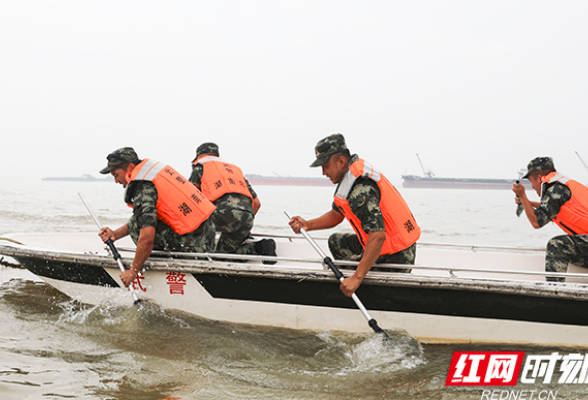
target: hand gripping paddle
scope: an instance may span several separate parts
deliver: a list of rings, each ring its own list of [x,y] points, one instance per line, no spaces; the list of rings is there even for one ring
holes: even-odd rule
[[[323,259],[324,264],[329,267],[339,281],[343,281],[345,278],[338,268],[334,264],[331,258],[325,254],[315,241],[309,235],[303,227],[299,230],[302,234]],[[387,339],[389,338],[388,334],[383,330],[379,327],[377,321],[371,317],[369,313],[355,293],[353,293],[351,297],[365,317],[368,322],[368,325],[377,333],[383,333]],[[285,211],[286,216],[290,219],[292,219],[288,212]]]
[[[113,257],[116,261],[122,273],[126,270],[122,262],[121,257],[114,244],[113,239],[109,238],[106,243]],[[78,194],[88,211],[91,215],[100,230],[102,230],[103,227],[98,218],[89,204],[85,199],[82,193],[80,191]],[[131,292],[134,299],[134,303],[135,305],[140,303],[140,300],[137,295],[135,290],[131,286],[129,289]]]

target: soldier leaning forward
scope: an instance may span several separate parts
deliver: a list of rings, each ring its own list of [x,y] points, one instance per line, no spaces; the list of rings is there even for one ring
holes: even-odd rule
[[[265,239],[255,242],[244,242],[249,236],[254,223],[254,217],[261,205],[259,198],[244,176],[240,168],[220,158],[219,149],[215,143],[206,142],[197,148],[196,157],[191,164],[193,169],[190,179],[217,208],[212,215],[216,230],[221,233],[216,249],[217,253],[230,253],[239,254],[276,256],[276,248],[275,241],[271,239]],[[263,260],[264,264],[276,264],[271,260]]]
[[[112,174],[116,182],[126,187],[125,200],[133,209],[133,214],[128,223],[113,231],[106,226],[99,234],[105,243],[110,238],[115,241],[130,234],[137,247],[131,268],[119,275],[126,287],[133,281],[153,249],[167,251],[190,252],[213,252],[215,248],[215,232],[211,217],[215,207],[196,187],[171,167],[160,162],[148,159],[140,160],[133,148],[126,147],[116,150],[107,156],[108,165],[99,172],[103,174]]]
[[[565,231],[568,235],[557,236],[548,241],[546,249],[545,268],[546,272],[566,273],[570,262],[581,267],[588,268],[588,188],[576,181],[572,180],[556,171],[551,157],[538,157],[530,161],[527,168],[528,172],[523,178],[531,181],[532,186],[540,197],[540,202],[533,202],[528,199],[523,185],[515,183],[512,190],[517,194],[516,202],[523,205],[526,215],[534,228],[539,229],[552,220]],[[564,278],[554,277],[547,277],[547,281],[564,281]]]
[[[334,233],[329,238],[329,248],[335,259],[358,260],[359,264],[353,276],[346,279],[341,283],[341,289],[345,295],[351,296],[359,286],[374,263],[387,263],[414,264],[416,253],[416,242],[420,236],[420,229],[408,206],[394,186],[377,170],[372,165],[355,155],[351,155],[341,134],[336,134],[319,141],[315,148],[316,158],[311,167],[321,166],[325,176],[337,185],[332,209],[321,216],[307,221],[298,216],[294,217],[289,223],[296,234],[303,228],[307,230],[327,229],[336,226],[346,218],[354,229],[355,234]],[[399,272],[411,272],[409,268]]]

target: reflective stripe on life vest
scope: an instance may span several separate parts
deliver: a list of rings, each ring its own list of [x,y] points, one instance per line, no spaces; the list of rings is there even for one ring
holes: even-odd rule
[[[157,190],[158,198],[156,206],[158,219],[170,226],[175,232],[181,235],[192,232],[198,228],[212,213],[216,207],[190,182],[168,165],[153,160],[145,159],[132,170],[131,181],[138,180],[151,181]]]
[[[555,172],[554,172],[544,177],[546,179],[547,183],[552,183],[558,181],[561,183],[566,184],[571,179],[559,173]],[[552,178],[547,179],[550,175],[551,177]]]
[[[384,219],[386,239],[379,255],[392,254],[403,250],[414,244],[420,238],[420,228],[405,201],[393,185],[377,170],[373,166],[362,159],[358,159],[350,165],[348,170],[342,179],[335,195],[334,200],[336,206],[350,223],[355,231],[361,244],[365,248],[369,235],[363,230],[360,219],[352,211],[348,201],[348,196],[356,179],[361,177],[373,180],[378,186],[380,190],[380,201],[379,205]]]
[[[148,159],[143,163],[139,164],[133,171],[131,177],[134,175],[136,180],[141,180],[152,181],[158,173],[162,170],[165,165],[157,161]]]

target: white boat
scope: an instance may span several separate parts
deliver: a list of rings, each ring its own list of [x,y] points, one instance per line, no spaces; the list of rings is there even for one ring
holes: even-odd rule
[[[383,330],[404,330],[421,341],[429,343],[456,342],[538,344],[565,346],[588,346],[588,275],[586,270],[571,265],[567,274],[551,274],[566,277],[566,283],[545,282],[544,250],[540,249],[424,244],[418,243],[417,262],[410,274],[393,272],[406,265],[378,265],[378,270],[371,270],[356,294]],[[275,238],[277,245],[278,262],[274,265],[262,264],[263,256],[246,256],[155,252],[146,262],[143,277],[135,287],[140,299],[172,309],[219,321],[304,330],[366,332],[371,330],[355,303],[340,292],[338,282],[330,270],[326,270],[319,256],[302,236],[258,235]],[[119,278],[120,270],[95,233],[15,234],[8,240],[0,240],[0,254],[11,257],[47,283],[79,302],[93,305],[115,300],[130,305],[132,300],[128,290],[123,288]],[[132,241],[117,241],[124,265],[130,265],[134,255]],[[351,274],[356,264],[351,262],[336,262],[345,276]],[[324,251],[328,252],[325,240],[316,240]],[[247,262],[229,261],[236,258]]]

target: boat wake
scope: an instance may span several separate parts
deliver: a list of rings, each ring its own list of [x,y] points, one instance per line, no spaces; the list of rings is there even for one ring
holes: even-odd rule
[[[225,375],[240,375],[245,366],[259,368],[269,375],[280,375],[285,376],[293,374],[312,375],[348,376],[353,374],[390,373],[414,369],[427,363],[420,342],[403,331],[390,329],[387,337],[377,333],[361,334],[335,333],[327,331],[316,333],[274,328],[265,328],[206,320],[164,309],[155,304],[143,302],[136,306],[121,306],[119,299],[111,299],[94,306],[83,306],[73,300],[57,304],[63,311],[57,321],[57,325],[78,326],[85,330],[93,328],[111,333],[131,334],[143,331],[153,331],[181,341],[185,340],[204,347],[212,345],[206,335],[214,337],[214,342],[221,341],[224,345],[216,349],[210,349],[209,357],[218,361],[215,371]]]
[[[41,350],[20,341],[18,354],[38,354],[42,351],[66,364],[74,360],[76,369],[83,365],[108,377],[108,384],[85,382],[86,387],[106,397],[131,383],[134,389],[191,397],[197,393],[213,398],[238,398],[243,400],[266,398],[268,390],[279,398],[284,391],[300,393],[299,399],[323,398],[328,399],[343,398],[359,390],[368,398],[380,398],[382,387],[404,381],[428,366],[419,342],[402,331],[388,331],[389,339],[376,333],[356,334],[325,331],[302,331],[227,323],[200,318],[145,302],[137,306],[121,302],[116,296],[95,306],[87,306],[66,298],[42,283],[35,284],[15,280],[2,286],[3,301],[10,303],[18,314],[27,314],[27,320],[37,320],[38,329],[28,329],[29,334],[35,332],[40,337],[46,336],[48,328],[67,338],[67,344],[52,343],[49,353],[45,341]],[[207,383],[211,382],[223,382],[222,386]],[[32,299],[33,308],[26,302]],[[227,396],[227,390],[235,396]]]
[[[232,340],[225,348],[209,352],[206,365],[211,374],[223,379],[229,379],[238,387],[245,388],[253,399],[257,387],[260,392],[270,390],[277,392],[286,391],[295,391],[299,393],[313,393],[322,392],[328,398],[347,398],[346,394],[363,387],[362,392],[369,398],[375,387],[380,387],[384,382],[392,381],[398,376],[403,377],[427,363],[419,342],[405,333],[398,331],[389,332],[391,339],[385,339],[381,334],[368,334],[356,335],[328,332],[305,332],[273,329],[254,333],[247,328],[243,328],[246,332],[235,330]],[[241,341],[240,336],[247,340]]]

